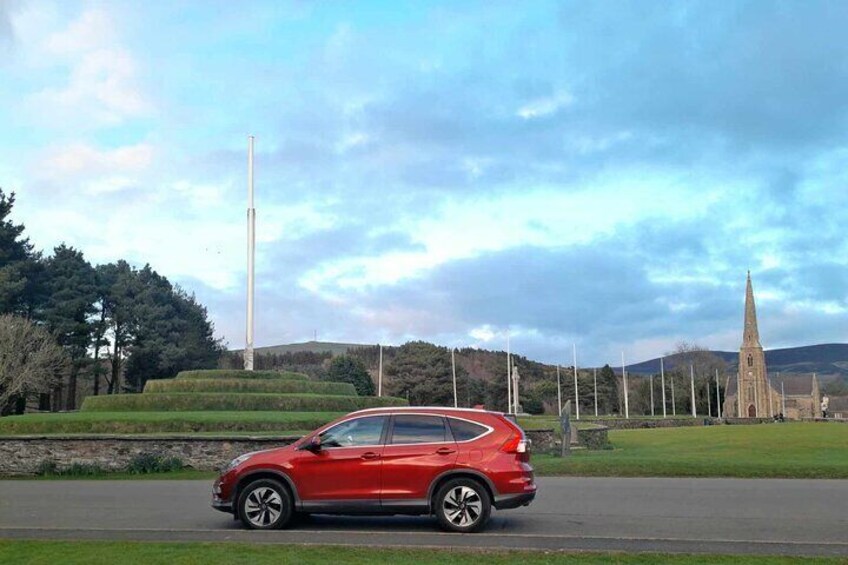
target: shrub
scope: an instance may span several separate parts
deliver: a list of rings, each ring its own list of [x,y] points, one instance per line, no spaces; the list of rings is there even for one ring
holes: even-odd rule
[[[166,457],[151,453],[139,453],[132,458],[128,464],[126,470],[132,474],[144,474],[168,472],[180,470],[184,467],[182,460],[177,457]]]
[[[363,362],[358,358],[346,355],[340,355],[332,359],[325,378],[330,381],[349,383],[355,386],[357,393],[362,396],[373,396],[375,393],[375,386]]]
[[[53,475],[58,474],[58,467],[55,461],[49,460],[42,460],[37,467],[36,474],[41,475]]]
[[[235,370],[222,369],[218,370],[200,370],[182,371],[177,374],[176,379],[270,379],[307,380],[307,376],[300,373],[277,371],[257,371]]]
[[[82,406],[82,412],[99,411],[231,411],[249,410],[306,412],[311,411],[350,411],[374,407],[407,405],[406,400],[392,397],[366,397],[330,395],[298,394],[267,394],[249,393],[239,394],[217,393],[164,393],[160,394],[125,394],[105,396],[87,397]]]
[[[296,380],[244,379],[207,379],[192,378],[184,379],[151,380],[146,383],[144,394],[171,392],[222,392],[245,393],[309,393],[333,395],[345,395],[356,396],[356,391],[353,385],[347,383],[333,382],[319,382]]]

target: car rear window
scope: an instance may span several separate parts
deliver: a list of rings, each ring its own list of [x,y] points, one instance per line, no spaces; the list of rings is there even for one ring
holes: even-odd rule
[[[484,434],[488,430],[485,426],[464,420],[449,417],[448,419],[455,441],[466,441],[471,440]]]
[[[447,437],[445,424],[443,417],[437,416],[401,415],[394,417],[392,436],[390,443],[395,444],[436,443],[445,442]]]

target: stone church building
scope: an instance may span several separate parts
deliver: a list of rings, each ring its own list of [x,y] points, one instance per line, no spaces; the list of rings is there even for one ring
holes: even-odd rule
[[[795,419],[804,418],[821,417],[821,396],[816,375],[800,378],[796,376],[780,378],[769,378],[763,348],[760,342],[752,283],[749,271],[747,279],[744,318],[743,339],[740,349],[737,376],[728,385],[723,409],[723,413],[728,417],[753,418],[770,418],[782,413],[787,418]]]

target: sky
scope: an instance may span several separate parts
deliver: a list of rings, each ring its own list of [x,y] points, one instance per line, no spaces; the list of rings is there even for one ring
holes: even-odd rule
[[[125,2],[0,0],[0,187],[18,196],[13,218],[25,224],[32,243],[47,254],[61,242],[80,248],[95,265],[124,258],[137,266],[148,264],[206,304],[218,335],[233,348],[243,347],[245,327],[247,135],[256,135],[256,345],[261,346],[310,340],[396,344],[419,338],[447,346],[504,349],[509,334],[513,351],[540,361],[568,363],[575,343],[581,365],[643,360],[665,354],[683,340],[714,349],[737,350],[741,337],[746,270],[752,274],[765,348],[848,341],[848,41],[848,2],[520,2],[258,2]]]

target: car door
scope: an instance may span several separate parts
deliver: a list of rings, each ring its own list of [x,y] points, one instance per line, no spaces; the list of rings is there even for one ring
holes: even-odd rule
[[[383,444],[389,421],[388,415],[377,415],[349,419],[339,423],[321,433],[321,448],[316,452],[303,450],[294,465],[297,470],[297,486],[299,495],[306,509],[313,502],[322,502],[326,506],[333,506],[332,501],[348,502],[352,507],[365,506],[379,507],[379,495],[381,487],[381,472]]]
[[[457,447],[444,417],[440,415],[420,414],[397,414],[392,417],[387,441],[383,453],[381,502],[384,508],[412,506],[426,506],[429,487],[435,478],[442,473],[454,467],[457,459]]]

